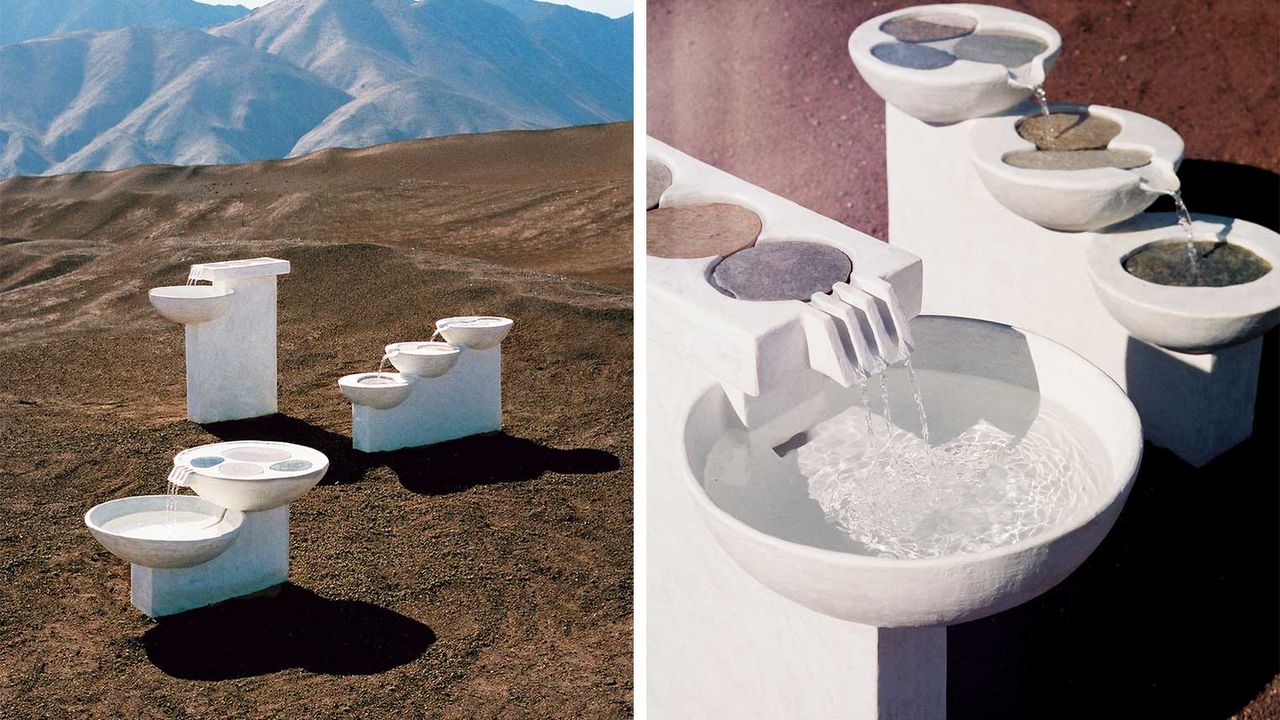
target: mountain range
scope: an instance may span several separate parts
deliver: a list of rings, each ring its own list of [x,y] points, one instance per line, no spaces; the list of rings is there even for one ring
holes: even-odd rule
[[[361,147],[399,140],[496,130],[548,128],[628,119],[631,114],[632,33],[630,15],[617,19],[533,0],[278,0],[251,12],[238,6],[210,6],[182,0],[5,0],[0,21],[5,36],[19,39],[0,46],[0,177],[113,169],[145,163],[214,164],[296,156],[327,147]],[[27,37],[47,29],[54,34]]]

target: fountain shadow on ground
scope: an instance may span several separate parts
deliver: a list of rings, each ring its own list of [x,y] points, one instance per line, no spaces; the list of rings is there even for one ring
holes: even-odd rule
[[[330,459],[330,468],[321,484],[345,484],[358,481],[371,469],[384,465],[395,473],[405,488],[418,494],[435,495],[451,494],[481,485],[528,481],[548,472],[563,474],[595,474],[617,470],[621,464],[616,456],[603,450],[585,448],[559,449],[501,431],[473,436],[423,447],[367,454],[353,449],[350,436],[335,433],[301,419],[281,414],[203,425],[204,429],[224,441],[250,439],[289,442],[311,447],[324,453]]]
[[[326,598],[287,582],[274,597],[260,596],[237,599],[159,619],[140,639],[151,662],[166,674],[181,679],[215,681],[259,676],[294,668],[325,675],[366,675],[384,672],[416,660],[437,640],[430,627],[399,613],[366,602]]]
[[[1062,584],[1037,599],[993,617],[949,628],[949,716],[954,719],[1004,717],[1068,718],[1093,717],[1106,707],[1105,716],[1164,717],[1222,720],[1249,704],[1280,670],[1280,653],[1274,640],[1280,633],[1279,518],[1280,464],[1274,441],[1280,434],[1280,390],[1275,369],[1280,363],[1280,332],[1265,335],[1253,436],[1198,471],[1169,452],[1147,445],[1139,478],[1115,527],[1092,557]]]

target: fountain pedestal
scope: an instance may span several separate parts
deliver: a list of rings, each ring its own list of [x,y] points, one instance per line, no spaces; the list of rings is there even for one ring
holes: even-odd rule
[[[1257,339],[1209,354],[1191,355],[1155,347],[1135,338],[1105,308],[1091,285],[1087,256],[1091,240],[1104,234],[1050,231],[1010,211],[991,195],[973,165],[969,136],[976,124],[1001,120],[980,118],[949,125],[929,125],[885,104],[890,243],[922,258],[925,275],[922,312],[993,320],[1039,333],[1070,347],[1099,367],[1128,392],[1142,419],[1145,438],[1199,467],[1251,435],[1262,340]],[[1170,216],[1173,238],[1180,232]]]
[[[186,385],[188,419],[200,424],[263,416],[277,412],[277,276],[291,271],[289,261],[269,258],[192,265],[191,278],[212,281],[214,287],[235,290],[229,308],[221,317],[207,322],[185,326]]]
[[[245,512],[239,536],[229,548],[208,562],[187,568],[153,568],[131,564],[131,602],[137,609],[152,618],[167,616],[266,590],[287,581],[289,564],[289,510],[288,505],[258,512]]]
[[[440,377],[406,376],[412,379],[409,395],[403,402],[389,409],[380,409],[356,404],[352,404],[352,426],[353,448],[366,452],[377,452],[428,445],[501,429],[501,345],[481,350],[463,347],[456,364]]]

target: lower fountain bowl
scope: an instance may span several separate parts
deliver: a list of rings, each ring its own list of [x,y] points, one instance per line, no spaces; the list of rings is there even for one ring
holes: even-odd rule
[[[365,406],[377,409],[391,409],[403,403],[411,393],[412,387],[408,379],[400,373],[375,373],[350,374],[339,378],[338,384],[343,395],[353,405]]]
[[[152,288],[148,294],[149,301],[161,316],[173,322],[186,325],[200,324],[220,318],[230,307],[234,293],[231,288],[220,288],[209,285],[183,285]]]
[[[1092,553],[1115,522],[1135,478],[1143,448],[1140,422],[1132,403],[1110,378],[1071,350],[1045,338],[1006,325],[964,318],[923,316],[912,321],[916,343],[911,361],[919,381],[934,448],[980,427],[1005,437],[1004,452],[1040,437],[1048,412],[1074,420],[1052,441],[1074,449],[1059,458],[1064,491],[1044,502],[1049,519],[1028,534],[979,548],[913,558],[894,557],[852,540],[845,530],[829,522],[797,460],[806,437],[822,423],[861,406],[863,394],[830,381],[816,401],[759,428],[744,428],[720,386],[710,387],[693,405],[684,420],[681,452],[687,463],[683,474],[698,512],[720,545],[742,569],[771,590],[807,608],[838,619],[881,627],[915,627],[953,624],[984,617],[1026,602],[1062,581]],[[892,417],[907,440],[919,429],[906,369],[889,372]],[[961,506],[961,511],[981,510],[982,499]],[[823,454],[817,454],[824,470],[835,466]],[[1089,472],[1076,472],[1076,466],[1088,463]],[[874,506],[879,514],[896,508]]]
[[[218,556],[235,542],[244,520],[243,512],[227,510],[203,498],[187,495],[149,495],[127,497],[102,503],[89,510],[84,516],[85,524],[96,539],[112,554],[129,563],[152,568],[180,568],[200,565]],[[168,516],[171,504],[176,516]]]
[[[440,319],[436,324],[436,328],[449,343],[461,345],[474,350],[483,350],[498,346],[512,328],[514,321],[508,318],[489,316],[463,316]]]
[[[1271,265],[1271,271],[1251,282],[1220,287],[1192,287],[1164,285],[1140,279],[1126,271],[1122,263],[1137,250],[1151,243],[1185,237],[1173,213],[1149,213],[1092,238],[1088,253],[1088,270],[1097,296],[1113,317],[1134,336],[1147,343],[1189,355],[1209,353],[1256,338],[1280,323],[1280,235],[1258,225],[1241,220],[1210,216],[1196,216],[1193,228],[1197,240],[1223,240],[1248,250]]]

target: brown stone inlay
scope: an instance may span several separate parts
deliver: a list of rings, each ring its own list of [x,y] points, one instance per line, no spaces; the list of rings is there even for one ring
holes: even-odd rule
[[[1036,144],[1039,150],[1067,151],[1105,149],[1108,143],[1121,132],[1120,124],[1112,120],[1082,112],[1052,112],[1047,120],[1041,113],[1026,117],[1017,122],[1017,132],[1020,137]]]
[[[1081,150],[1077,151],[1021,151],[1008,154],[1003,159],[1006,164],[1023,169],[1056,170],[1081,170],[1111,167],[1127,170],[1149,164],[1151,157],[1149,153],[1135,150]]]
[[[755,213],[739,206],[725,203],[714,203],[706,205],[658,208],[645,213],[647,232],[647,254],[658,257],[673,258],[698,258],[729,255],[753,245],[762,228],[761,220]]]
[[[651,210],[657,207],[662,193],[672,185],[672,173],[664,164],[649,158],[647,165],[646,209]]]
[[[1122,265],[1129,274],[1148,282],[1170,286],[1193,287],[1224,287],[1256,281],[1272,270],[1271,264],[1248,249],[1238,245],[1225,242],[1198,240],[1194,243],[1198,262],[1194,273],[1187,253],[1186,240],[1173,239],[1146,244],[1123,259]]]

